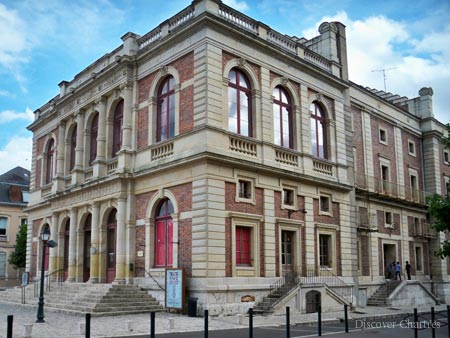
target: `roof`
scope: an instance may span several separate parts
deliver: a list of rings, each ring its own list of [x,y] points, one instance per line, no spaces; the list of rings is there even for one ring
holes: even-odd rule
[[[28,202],[28,194],[23,192],[29,192],[30,178],[30,171],[19,166],[1,175],[0,176],[0,204],[14,205],[19,206],[25,206]]]
[[[0,183],[5,183],[17,185],[24,185],[29,186],[30,182],[30,171],[19,166],[18,166],[13,169],[1,175],[0,176]]]

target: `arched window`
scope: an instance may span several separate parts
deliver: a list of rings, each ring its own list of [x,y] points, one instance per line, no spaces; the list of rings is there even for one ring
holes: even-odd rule
[[[45,183],[47,184],[51,183],[53,178],[53,174],[54,150],[54,141],[52,138],[47,145],[46,160],[46,176]]]
[[[70,161],[69,170],[71,170],[74,168],[75,164],[75,160],[77,135],[77,126],[75,126],[72,131],[70,142]]]
[[[95,159],[96,159],[97,155],[97,147],[98,127],[98,113],[96,113],[92,121],[91,127],[90,140],[90,153],[89,164],[92,164]]]
[[[311,131],[312,151],[312,155],[318,157],[326,159],[328,158],[327,149],[326,124],[326,120],[325,115],[321,107],[315,102],[310,106],[311,116]]]
[[[273,103],[274,127],[274,144],[289,148],[293,148],[292,131],[292,107],[291,103],[290,98],[285,90],[282,87],[278,86],[273,91],[274,100]]]
[[[116,107],[114,114],[113,129],[113,138],[112,153],[112,157],[116,157],[122,146],[122,131],[123,117],[123,113],[124,101],[120,100]]]
[[[117,209],[112,209],[108,216],[107,227],[107,234],[106,245],[107,253],[106,276],[106,282],[111,284],[114,280],[116,275],[116,247],[117,213]]]
[[[175,92],[174,87],[175,81],[173,77],[169,76],[162,82],[159,88],[157,96],[157,101],[158,105],[157,109],[157,121],[156,140],[157,142],[166,140],[174,137],[175,133]]]
[[[228,101],[229,131],[245,136],[253,137],[252,128],[253,128],[252,124],[251,91],[250,83],[244,73],[236,69],[232,69],[229,74],[228,95]]]
[[[155,224],[155,267],[169,267],[173,265],[173,224],[172,220],[171,215],[174,211],[172,203],[169,199],[164,199],[160,204],[156,211]]]

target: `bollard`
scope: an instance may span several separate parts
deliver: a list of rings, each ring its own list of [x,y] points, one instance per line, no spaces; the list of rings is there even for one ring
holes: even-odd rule
[[[249,338],[253,338],[253,308],[249,308]]]
[[[151,312],[150,315],[150,338],[155,338],[155,312]]]
[[[414,308],[414,337],[417,338],[418,338],[418,317],[417,308]]]
[[[204,337],[207,338],[208,338],[208,321],[209,317],[208,315],[208,311],[206,308],[204,311]]]
[[[290,338],[290,308],[288,305],[286,308],[286,338]]]
[[[347,304],[344,304],[344,312],[345,328],[345,332],[347,333],[349,332],[348,321],[348,308]]]
[[[131,331],[130,332],[134,331],[134,322],[130,320],[127,320],[127,331]]]
[[[24,324],[25,332],[24,338],[31,338],[32,336],[32,330],[33,324]]]
[[[91,320],[91,315],[90,313],[86,313],[86,317],[85,315],[86,321],[85,338],[90,338],[90,334]]]
[[[321,336],[322,335],[321,314],[321,307],[319,304],[318,309],[318,336]]]
[[[448,338],[450,338],[450,305],[447,305],[447,320],[448,326],[447,324],[448,330]]]
[[[431,307],[431,324],[432,334],[432,338],[435,338],[436,334],[435,336],[435,311],[434,307]]]
[[[7,318],[7,338],[13,338],[13,315],[8,315]]]

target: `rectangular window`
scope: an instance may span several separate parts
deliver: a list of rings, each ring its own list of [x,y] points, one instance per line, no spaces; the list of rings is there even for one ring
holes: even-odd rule
[[[385,129],[379,128],[379,142],[383,144],[387,144],[387,133]]]
[[[415,201],[418,199],[418,189],[417,176],[413,175],[410,175],[410,179],[411,195],[412,200]]]
[[[4,278],[6,277],[5,273],[6,261],[6,253],[4,252],[0,252],[0,278]]]
[[[239,180],[238,183],[238,196],[241,198],[247,199],[251,199],[252,197],[252,186],[251,181],[243,180]]]
[[[358,274],[361,275],[362,269],[362,254],[361,243],[358,239],[357,242],[357,252],[358,270]]]
[[[330,235],[323,234],[319,234],[319,250],[320,266],[323,267],[331,268],[332,266],[332,236]]]
[[[420,247],[415,247],[416,261],[416,270],[418,271],[422,271],[423,266],[422,261],[422,248]]]
[[[236,265],[242,265],[251,266],[251,228],[247,227],[237,226],[236,229]]]
[[[409,155],[416,156],[415,142],[409,140],[408,143],[408,151]]]
[[[0,240],[6,240],[7,230],[8,222],[8,218],[6,217],[0,217]]]
[[[447,165],[450,161],[449,151],[448,150],[444,150],[443,152],[444,156],[444,161]]]
[[[292,189],[284,188],[283,191],[283,204],[289,206],[294,206],[294,190]]]
[[[388,226],[392,226],[392,213],[390,212],[385,212],[385,225]]]
[[[385,165],[381,165],[381,170],[382,188],[382,192],[386,194],[389,194],[390,192],[390,178],[389,167]]]
[[[330,197],[328,196],[320,196],[319,203],[320,208],[320,212],[325,213],[329,213],[331,212],[330,201]]]
[[[422,235],[422,231],[420,221],[420,219],[416,217],[414,219],[414,234],[417,235]]]

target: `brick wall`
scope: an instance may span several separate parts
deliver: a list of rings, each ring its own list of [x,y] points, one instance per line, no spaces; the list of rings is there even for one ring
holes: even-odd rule
[[[137,147],[139,150],[144,148],[148,146],[148,114],[149,114],[148,107],[144,107],[146,108],[141,109],[138,111],[137,142]]]
[[[295,211],[288,209],[282,209],[282,193],[278,191],[277,190],[274,194],[275,204],[275,217],[280,218],[288,218],[290,219],[304,221],[305,217],[305,214],[300,210],[304,209],[304,197],[298,195],[297,198],[297,210]]]
[[[363,140],[362,118],[361,111],[354,107],[350,107],[353,115],[353,126],[354,130],[353,135],[353,146],[356,147],[356,156],[355,171],[359,173],[365,173],[364,153]]]
[[[440,172],[442,173],[441,176],[441,187],[442,195],[446,195],[447,193],[445,183],[445,176],[450,176],[450,166],[446,164],[445,165],[444,158],[444,153],[443,155],[444,148],[442,144],[439,144],[440,161]],[[450,155],[450,149],[446,149],[449,151],[449,157]]]
[[[137,92],[138,98],[138,103],[141,103],[149,99],[150,94],[150,90],[152,86],[152,84],[156,75],[156,73],[152,73],[138,81],[138,94]],[[153,97],[153,92],[152,95]]]
[[[226,182],[225,187],[225,208],[227,211],[231,211],[247,213],[252,214],[263,215],[264,195],[263,197],[264,190],[261,188],[255,188],[255,199],[256,203],[254,204],[243,202],[236,202],[236,183]]]
[[[378,254],[379,260],[379,276],[384,276],[385,274],[385,267],[383,263],[383,250],[382,239],[380,238],[378,238],[378,250],[379,256]]]
[[[330,224],[339,225],[340,223],[339,208],[339,204],[335,202],[332,203],[332,212],[331,216],[327,215],[320,215],[319,212],[319,200],[317,199],[313,199],[313,201],[314,221],[319,223]]]
[[[423,190],[423,183],[422,176],[423,178],[422,163],[421,139],[414,135],[402,130],[402,144],[404,169],[405,185],[406,188],[411,188],[409,173],[408,168],[417,169],[418,190]],[[416,156],[409,155],[408,141],[412,141],[415,145],[415,152]]]
[[[424,268],[423,266],[424,272],[425,274],[429,274],[429,253],[428,244],[427,242],[423,242],[423,260]]]
[[[394,130],[393,126],[378,118],[374,116],[371,116],[372,149],[373,151],[374,177],[381,179],[380,161],[380,157],[385,158],[390,160],[390,181],[396,184],[397,180],[397,173],[395,153],[395,149]],[[383,144],[379,142],[379,126],[386,131],[387,145]]]
[[[392,213],[392,219],[395,224],[394,229],[385,226],[385,212],[382,210],[377,210],[377,217],[378,231],[379,233],[396,235],[400,235],[400,226],[401,228],[400,221],[400,214]]]
[[[188,87],[181,90],[180,95],[180,110],[179,133],[182,134],[188,132],[192,130],[194,125],[194,117],[193,119],[194,111],[194,86],[192,85]]]
[[[275,225],[275,260],[276,276],[279,277],[280,277],[280,245],[279,226],[277,222]]]
[[[264,233],[265,223],[263,222],[260,223],[259,243],[259,252],[260,272],[260,277],[264,277],[265,275],[265,262],[264,247],[265,249],[264,240]]]
[[[415,253],[415,245],[414,241],[409,241],[409,259],[408,259],[411,266],[411,275],[415,275],[416,274],[416,270]]]
[[[179,221],[178,225],[179,231],[178,260],[178,266],[184,268],[186,272],[187,277],[192,277],[192,219],[184,219]]]

